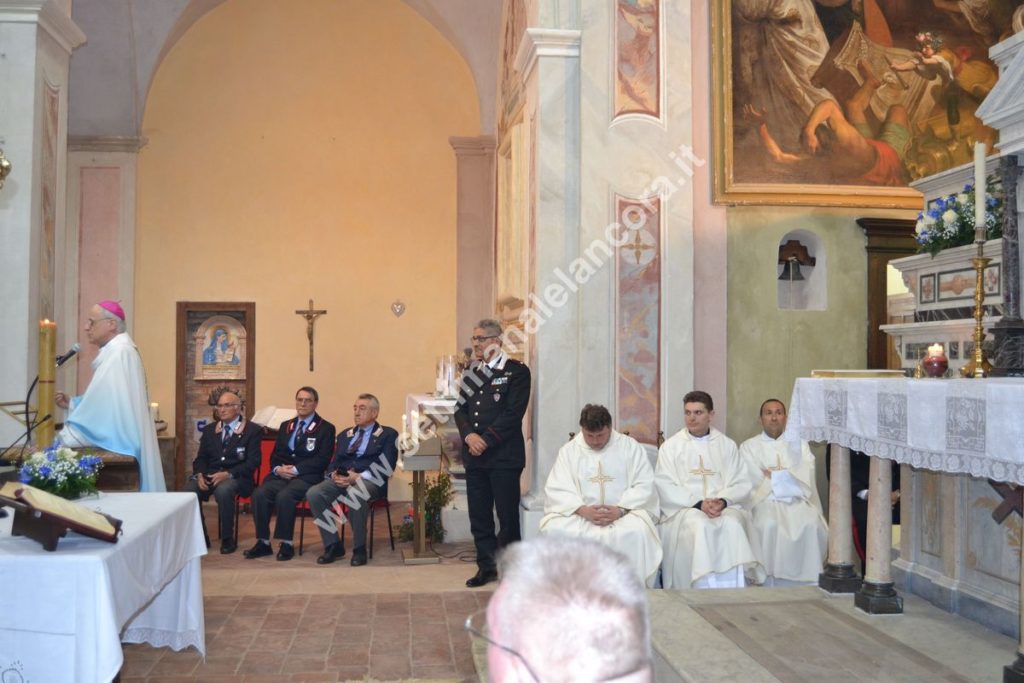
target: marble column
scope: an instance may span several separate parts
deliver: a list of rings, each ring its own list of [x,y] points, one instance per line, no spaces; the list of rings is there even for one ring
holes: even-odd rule
[[[1020,247],[1017,206],[1018,198],[1018,184],[1022,170],[1016,155],[1006,155],[999,159],[999,169],[1004,195],[1003,241],[1002,260],[1002,280],[1004,307],[1004,316],[991,329],[994,339],[993,369],[992,376],[1024,376],[1024,322],[1021,318],[1020,296],[1021,290]]]
[[[578,423],[581,333],[579,301],[558,277],[564,267],[579,255],[581,223],[580,192],[581,152],[580,87],[580,30],[527,28],[516,54],[515,68],[522,79],[527,101],[524,120],[535,117],[535,139],[529,140],[536,170],[536,196],[530,198],[537,210],[534,228],[530,300],[527,305],[536,328],[530,340],[533,384],[531,407],[532,440],[528,445],[526,484],[529,490],[523,497],[522,533],[525,539],[537,534],[543,511],[543,485],[567,432]],[[548,296],[557,289],[563,296]]]
[[[494,310],[495,298],[493,288],[495,276],[494,254],[495,144],[493,136],[451,137],[449,141],[455,153],[457,167],[456,300],[456,342],[460,348],[469,347],[473,328],[480,319],[489,316]]]
[[[61,235],[64,221],[69,62],[72,51],[84,42],[85,36],[70,18],[68,3],[51,0],[0,0],[0,74],[1,147],[13,167],[0,194],[0,271],[3,275],[0,291],[0,318],[4,325],[4,353],[0,355],[0,401],[22,400],[37,370],[38,320],[42,318],[61,319],[57,296],[65,279],[60,267]],[[5,415],[0,415],[0,444],[13,443],[24,431],[24,425]],[[59,325],[56,345],[61,351],[75,338]]]
[[[860,590],[855,597],[855,606],[871,614],[897,614],[903,612],[903,600],[895,591],[891,575],[892,531],[892,467],[890,461],[872,455],[869,472],[867,539],[865,551],[866,555],[864,580]]]
[[[829,532],[827,561],[824,570],[819,576],[819,587],[831,593],[854,593],[861,588],[861,580],[854,569],[854,554],[852,530],[852,509],[850,467],[850,450],[833,442],[829,447],[831,462],[830,466],[828,526]]]

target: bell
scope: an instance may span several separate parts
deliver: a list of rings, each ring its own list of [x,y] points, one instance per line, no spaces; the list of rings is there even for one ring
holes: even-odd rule
[[[794,258],[785,261],[782,271],[778,279],[781,281],[803,281],[805,279],[800,270],[800,263]]]

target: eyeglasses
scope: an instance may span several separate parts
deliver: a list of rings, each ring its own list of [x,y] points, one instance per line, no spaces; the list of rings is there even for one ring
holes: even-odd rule
[[[485,341],[491,339],[496,339],[501,335],[492,335],[490,336],[472,336],[470,341],[477,343]]]
[[[241,403],[219,403],[215,406],[218,408],[222,408],[239,407]]]
[[[521,662],[531,677],[533,681],[540,683],[540,677],[536,674],[534,669],[524,657],[517,651],[507,646],[501,644],[492,639],[488,634],[489,630],[486,620],[486,608],[473,613],[468,616],[464,624],[464,629],[475,637],[514,656]]]
[[[296,403],[299,404],[311,404],[316,402],[316,400],[312,398],[296,398]]]
[[[104,318],[96,319],[88,318],[86,327],[89,328],[93,327],[97,323],[107,321],[113,321],[113,318]]]

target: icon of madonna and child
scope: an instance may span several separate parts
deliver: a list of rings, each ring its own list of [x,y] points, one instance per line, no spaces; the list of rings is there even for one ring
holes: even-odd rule
[[[209,333],[209,340],[207,345],[203,350],[202,361],[203,365],[238,365],[240,361],[238,353],[238,341],[236,336],[229,334],[224,327],[215,327]]]

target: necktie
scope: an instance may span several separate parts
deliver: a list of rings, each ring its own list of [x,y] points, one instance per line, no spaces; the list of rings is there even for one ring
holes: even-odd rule
[[[232,430],[225,426],[222,429],[222,439],[223,437],[222,445],[226,446],[232,435]]]
[[[363,429],[357,429],[355,434],[350,443],[347,450],[347,454],[352,455],[356,454],[362,442],[363,436]]]
[[[306,425],[305,420],[300,420],[297,426],[294,436],[292,444],[292,451],[296,450],[300,446],[300,441],[305,431],[305,427]]]

